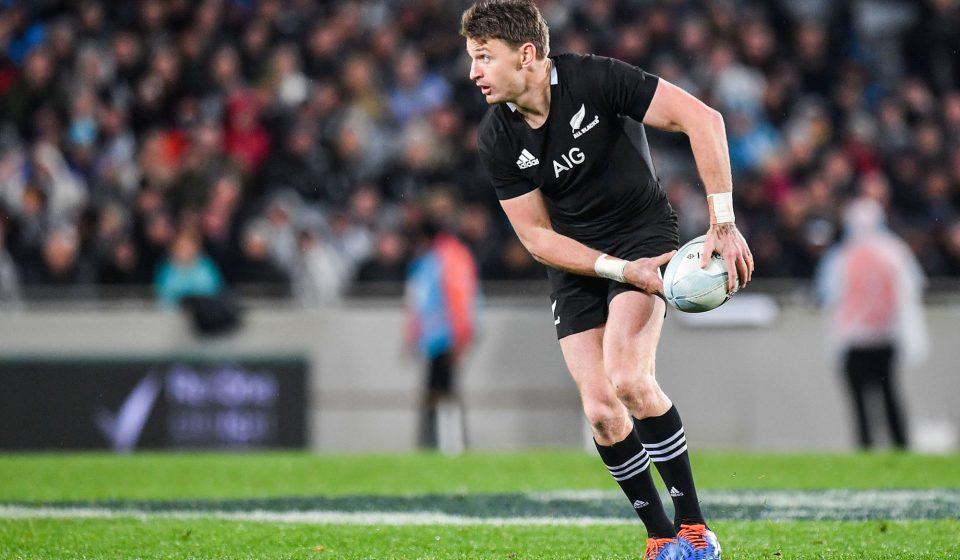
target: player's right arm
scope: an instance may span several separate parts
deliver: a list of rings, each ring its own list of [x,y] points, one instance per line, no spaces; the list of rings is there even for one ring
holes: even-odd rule
[[[742,288],[750,281],[753,270],[753,257],[746,242],[733,221],[732,200],[732,179],[724,124],[721,114],[675,85],[621,61],[602,57],[587,57],[587,62],[595,80],[607,86],[601,90],[611,112],[628,116],[646,125],[673,132],[681,132],[688,136],[696,165],[705,186],[712,225],[707,233],[701,265],[705,267],[714,251],[723,256],[729,277],[729,290],[736,290],[738,278]]]
[[[753,258],[746,241],[733,222],[732,195],[732,178],[723,118],[719,113],[680,88],[664,80],[659,80],[656,90],[643,119],[644,124],[668,131],[684,133],[688,136],[695,161],[706,190],[711,224],[706,236],[700,267],[706,267],[712,254],[719,253],[723,257],[728,274],[730,290],[745,286],[750,282],[754,266]],[[721,207],[718,200],[726,201]]]
[[[499,201],[505,213],[523,245],[537,261],[551,267],[577,274],[589,276],[602,276],[631,284],[648,293],[662,293],[663,288],[658,269],[669,261],[675,251],[651,258],[643,258],[633,261],[625,261],[606,255],[554,230],[551,223],[541,191],[536,189],[524,194]]]

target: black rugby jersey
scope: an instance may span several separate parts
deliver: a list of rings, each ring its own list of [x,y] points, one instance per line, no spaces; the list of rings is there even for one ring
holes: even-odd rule
[[[500,200],[509,199],[540,188],[555,231],[599,249],[604,238],[641,231],[646,226],[677,219],[657,179],[641,122],[653,97],[659,78],[621,61],[592,55],[563,54],[552,58],[550,110],[546,121],[539,129],[532,129],[510,104],[499,104],[490,108],[480,124],[478,142],[481,159]]]

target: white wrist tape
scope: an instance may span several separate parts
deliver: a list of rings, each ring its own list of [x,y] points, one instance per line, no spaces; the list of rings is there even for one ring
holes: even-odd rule
[[[601,254],[594,263],[594,269],[597,275],[601,277],[617,281],[622,283],[625,282],[624,270],[628,261],[612,257],[606,254]]]
[[[712,203],[714,223],[720,224],[725,223],[731,223],[735,222],[735,218],[733,209],[732,192],[725,192],[721,193],[709,194],[708,198]]]

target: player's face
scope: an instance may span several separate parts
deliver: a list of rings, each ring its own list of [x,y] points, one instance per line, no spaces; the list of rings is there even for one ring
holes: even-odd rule
[[[467,51],[471,59],[470,78],[480,89],[488,104],[493,104],[513,101],[524,91],[524,82],[521,70],[521,53],[519,49],[512,48],[502,40],[496,39],[487,40],[482,42],[467,38]]]

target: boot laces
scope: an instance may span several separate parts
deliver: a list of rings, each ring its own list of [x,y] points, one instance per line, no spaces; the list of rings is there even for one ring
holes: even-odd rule
[[[647,546],[644,560],[656,560],[658,555],[663,549],[663,548],[676,540],[672,538],[649,538],[647,541]]]
[[[688,542],[696,549],[708,548],[708,543],[706,540],[706,527],[702,524],[696,524],[690,525],[682,524],[678,536],[683,538]]]

